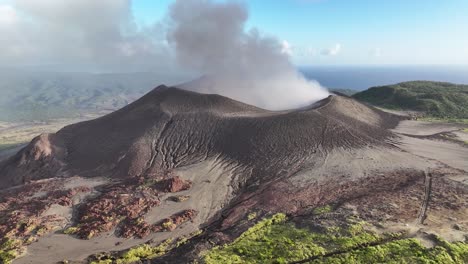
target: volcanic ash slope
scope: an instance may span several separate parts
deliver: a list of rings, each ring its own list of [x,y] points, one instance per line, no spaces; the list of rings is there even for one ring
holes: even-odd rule
[[[54,134],[48,134],[37,137],[24,149],[0,167],[2,178],[0,186],[4,188],[32,180],[73,175],[92,177],[105,175],[119,178],[140,176],[183,167],[211,159],[215,159],[239,171],[237,176],[241,182],[265,182],[292,175],[314,164],[335,152],[353,153],[357,150],[390,148],[383,140],[393,135],[385,129],[395,126],[398,120],[392,116],[367,107],[349,98],[332,96],[307,109],[278,112],[272,112],[257,108],[217,95],[208,95],[160,86],[137,101],[120,110],[101,118],[68,126]]]
[[[0,189],[40,179],[76,176],[87,177],[106,176],[115,179],[156,175],[209,161],[230,172],[230,183],[235,192],[252,192],[270,183],[282,181],[303,185],[319,181],[352,180],[381,171],[389,171],[413,168],[420,169],[427,165],[422,161],[401,151],[390,144],[393,134],[386,129],[395,127],[399,120],[391,115],[366,106],[350,98],[339,96],[331,96],[308,108],[297,110],[274,112],[261,109],[217,95],[200,94],[179,89],[159,86],[142,98],[118,111],[97,119],[70,125],[54,134],[45,134],[36,138],[26,147],[14,156],[0,165]]]
[[[101,237],[100,244],[109,246],[97,249],[87,246],[84,251],[69,249],[69,254],[80,252],[79,259],[98,250],[113,250],[130,246],[136,243],[127,241],[115,248],[115,237],[167,238],[167,233],[160,234],[161,227],[158,223],[167,218],[176,226],[190,220],[189,228],[179,230],[172,236],[179,236],[208,225],[215,225],[220,231],[232,227],[249,212],[285,212],[291,214],[302,214],[317,206],[342,202],[369,194],[403,186],[425,176],[421,172],[436,165],[402,150],[394,144],[398,137],[389,130],[399,123],[398,117],[367,106],[348,97],[333,95],[307,108],[276,112],[264,110],[217,95],[201,94],[164,86],[160,86],[135,102],[115,112],[97,119],[70,125],[55,133],[40,135],[15,155],[0,163],[0,188],[5,196],[18,190],[12,186],[32,186],[36,183],[46,184],[50,181],[64,181],[59,187],[65,188],[69,179],[87,179],[97,177],[109,181],[100,188],[91,186],[92,197],[73,202],[74,214],[64,225],[79,226],[78,236],[90,239],[107,232],[114,238]],[[103,211],[116,213],[107,219],[119,219],[119,213],[133,216],[122,222],[90,222],[102,204],[128,204],[132,209],[102,207]],[[38,246],[52,247],[45,239],[31,245],[38,255],[47,253]],[[186,203],[167,202],[186,196]],[[131,221],[143,225],[137,231]],[[58,254],[57,259],[71,257]],[[172,193],[179,194],[178,198],[171,197]],[[57,252],[68,252],[61,247]]]

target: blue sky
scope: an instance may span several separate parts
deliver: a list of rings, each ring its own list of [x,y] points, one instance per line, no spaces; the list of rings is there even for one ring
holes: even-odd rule
[[[265,34],[273,35],[290,44],[293,60],[296,64],[390,64],[468,64],[468,1],[464,0],[318,0],[251,0],[243,2],[247,5],[249,12],[248,28],[255,27]],[[172,1],[168,0],[133,0],[133,11],[138,24],[149,24],[162,19]]]
[[[245,30],[255,27],[264,34],[274,36],[284,43],[286,50],[290,52],[292,61],[297,65],[468,65],[468,0],[243,0],[239,0],[247,6],[250,15]],[[56,50],[65,47],[59,40],[66,41],[72,27],[64,28],[60,35],[49,28],[41,28],[31,22],[26,30],[23,25],[32,21],[25,17],[20,7],[47,16],[50,21],[55,21],[56,15],[69,24],[82,26],[82,22],[90,20],[88,27],[83,30],[92,32],[95,28],[94,23],[106,23],[101,14],[108,7],[125,5],[125,1],[131,2],[134,19],[141,26],[150,26],[163,20],[173,0],[93,0],[71,1],[66,4],[67,0],[0,0],[0,31],[3,37],[0,41],[0,47],[6,43],[8,48],[1,48],[0,59],[9,63],[21,61],[16,55],[21,51],[26,54],[22,61],[33,63],[33,57],[38,61],[43,61],[43,57],[49,58],[51,54],[57,56],[49,61],[95,48],[95,42],[79,50],[74,51],[64,50],[62,55]],[[83,9],[84,14],[74,10],[76,5],[83,2],[96,6],[90,13]],[[36,47],[41,33],[44,37],[41,48]],[[35,57],[26,53],[32,50],[41,55]],[[55,46],[47,43],[46,39],[55,40]],[[58,22],[58,26],[66,23]],[[32,48],[28,44],[35,43]],[[212,0],[221,2],[226,0]]]

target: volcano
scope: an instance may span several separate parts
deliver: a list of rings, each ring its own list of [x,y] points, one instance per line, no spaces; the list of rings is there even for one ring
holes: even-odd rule
[[[382,140],[392,136],[386,129],[393,127],[399,122],[395,117],[367,107],[349,98],[338,96],[331,96],[307,108],[289,111],[275,112],[264,110],[217,95],[199,94],[175,88],[160,86],[137,101],[118,111],[98,119],[69,126],[54,134],[48,134],[37,137],[24,149],[2,166],[0,172],[2,176],[1,187],[5,188],[34,180],[75,175],[86,177],[103,176],[118,178],[147,176],[212,159],[225,164],[234,164],[242,182],[267,181],[290,176],[302,167],[310,165],[334,150],[340,148],[345,150],[372,145],[386,147]]]
[[[11,220],[3,219],[0,236],[29,237],[29,230],[17,231],[7,222],[27,218],[48,231],[64,228],[64,233],[48,235],[27,246],[29,255],[19,259],[17,263],[27,263],[36,258],[59,261],[68,258],[80,260],[98,252],[124,249],[146,241],[162,241],[169,237],[181,237],[200,229],[207,230],[205,240],[230,241],[249,226],[241,220],[252,211],[261,216],[281,211],[294,216],[308,215],[314,208],[330,204],[340,205],[350,201],[358,201],[376,204],[366,200],[383,194],[405,192],[411,187],[424,192],[424,183],[428,177],[427,171],[456,171],[414,154],[401,147],[401,135],[392,130],[402,121],[402,117],[387,113],[359,102],[349,97],[335,94],[305,108],[282,111],[268,111],[218,95],[197,93],[173,87],[159,86],[138,100],[115,112],[97,119],[67,126],[56,133],[40,135],[16,154],[0,163],[0,211]],[[189,260],[195,250],[196,240],[183,254]],[[46,255],[45,245],[59,252],[56,256]],[[100,244],[97,248],[90,245],[90,240]],[[389,196],[394,203],[397,196]]]

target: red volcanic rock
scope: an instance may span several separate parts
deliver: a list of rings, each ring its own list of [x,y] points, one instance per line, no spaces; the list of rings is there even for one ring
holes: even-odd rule
[[[63,217],[58,215],[43,215],[53,204],[59,204],[65,206],[72,206],[72,197],[79,192],[86,192],[90,189],[86,187],[79,187],[67,190],[59,190],[49,191],[57,186],[53,183],[48,186],[43,183],[33,183],[20,188],[10,190],[0,196],[0,245],[2,239],[11,239],[15,241],[14,249],[20,252],[24,246],[28,245],[37,240],[37,238],[46,234],[55,228],[64,224],[67,220]],[[47,195],[36,195],[44,192]]]
[[[174,224],[179,225],[188,221],[192,221],[196,216],[198,213],[198,212],[192,209],[187,209],[189,210],[185,210],[175,215],[171,216],[171,219]]]
[[[66,190],[59,190],[48,192],[46,196],[47,197],[49,198],[50,204],[54,203],[63,206],[73,206],[72,197],[79,193],[84,193],[89,192],[92,190],[88,187],[84,186],[80,186],[75,188]]]
[[[141,238],[149,234],[150,230],[147,223],[142,220],[143,215],[147,213],[152,208],[160,204],[156,191],[148,188],[140,188],[137,182],[129,180],[121,184],[108,187],[103,194],[91,200],[79,208],[78,229],[75,234],[84,239],[88,239],[100,233],[111,231],[115,226],[120,230],[119,235],[125,237],[129,237],[133,236]]]
[[[163,189],[165,192],[169,192],[173,193],[182,191],[190,189],[192,186],[192,182],[187,180],[184,180],[178,176],[174,176],[176,177],[173,177],[163,181],[162,186],[163,184]]]
[[[134,219],[128,220],[124,222],[121,228],[120,236],[127,238],[133,237],[140,238],[140,239],[145,237],[151,233],[151,227],[147,222],[142,219],[144,218],[138,218]]]
[[[169,218],[164,219],[158,224],[153,227],[153,232],[169,231],[173,231],[175,229],[179,226],[186,222],[191,221],[197,216],[198,212],[195,210],[191,209],[187,209],[173,215]]]

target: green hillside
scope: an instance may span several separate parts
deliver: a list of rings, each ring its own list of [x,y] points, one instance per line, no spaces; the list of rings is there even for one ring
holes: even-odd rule
[[[449,118],[468,119],[468,85],[461,85],[449,83],[422,81],[411,81],[392,85],[376,87],[354,94],[353,97],[359,100],[384,108],[417,111],[423,111],[428,117],[445,118]]]

